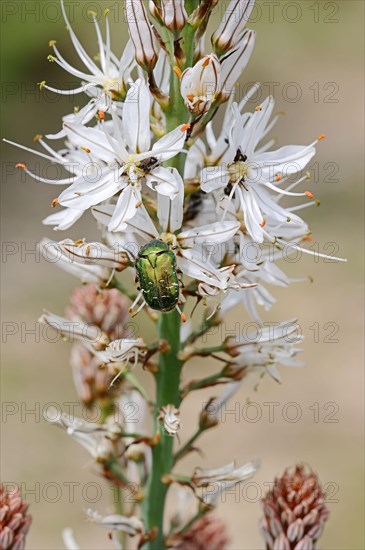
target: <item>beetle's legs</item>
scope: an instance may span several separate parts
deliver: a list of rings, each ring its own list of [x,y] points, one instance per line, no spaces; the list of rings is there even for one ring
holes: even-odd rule
[[[143,308],[146,304],[145,300],[143,300],[143,301],[136,311],[137,312],[133,312],[132,315],[133,317],[137,315]]]
[[[142,291],[141,293],[140,291],[132,305],[130,306],[128,311],[132,316],[133,317],[137,315],[146,304],[144,298],[141,304],[138,308],[136,312],[133,312],[134,307],[135,307],[143,295]]]
[[[184,323],[185,323],[187,319],[186,314],[182,312],[178,304],[177,303],[175,307],[178,312],[179,313],[181,317],[181,321]]]

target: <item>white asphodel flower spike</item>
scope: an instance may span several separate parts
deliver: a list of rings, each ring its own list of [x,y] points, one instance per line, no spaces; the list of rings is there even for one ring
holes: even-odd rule
[[[125,0],[125,13],[131,39],[134,45],[135,51],[135,59],[140,66],[148,72],[152,70],[156,64],[158,57],[158,50],[154,33],[145,8],[143,0]]]
[[[225,53],[237,45],[242,38],[244,32],[244,28],[249,18],[255,3],[255,0],[231,0],[223,16],[222,21],[217,29],[212,36],[211,40],[216,52],[221,55]]]
[[[158,419],[163,425],[167,433],[171,436],[175,436],[178,432],[180,428],[180,411],[172,404],[168,404],[160,409],[160,413]]]
[[[108,17],[108,10],[105,11],[106,38],[104,43],[96,16],[92,13],[92,19],[95,27],[99,51],[99,56],[100,68],[96,63],[93,58],[89,56],[74,32],[67,16],[64,4],[64,0],[61,0],[61,9],[75,50],[85,67],[84,71],[75,68],[69,63],[65,59],[59,51],[54,40],[50,41],[54,54],[48,57],[49,60],[58,64],[64,70],[82,81],[82,85],[76,89],[68,90],[55,89],[43,82],[39,85],[53,92],[64,95],[72,95],[84,92],[88,93],[92,96],[96,96],[97,102],[95,103],[92,116],[96,113],[98,109],[105,109],[112,105],[112,100],[120,100],[124,98],[126,93],[126,86],[135,63],[132,49],[129,44],[125,49],[122,57],[119,61],[111,50],[111,41]],[[101,89],[101,93],[97,91]]]
[[[187,68],[182,74],[181,79],[181,93],[184,99],[186,107],[195,115],[200,115],[208,111],[215,99],[216,95],[220,88],[220,76],[221,66],[215,53],[204,57],[200,60],[192,67]]]

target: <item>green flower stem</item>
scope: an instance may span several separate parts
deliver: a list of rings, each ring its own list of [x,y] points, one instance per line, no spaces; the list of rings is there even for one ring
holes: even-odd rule
[[[203,335],[211,328],[215,326],[215,323],[213,323],[208,320],[204,320],[198,328],[190,334],[188,338],[183,342],[182,347],[183,348],[188,345],[194,343],[199,337]]]
[[[191,437],[184,445],[181,449],[175,453],[174,458],[174,465],[178,461],[185,457],[190,451],[192,447],[192,446],[195,442],[205,430],[201,427],[200,426],[197,430]]]
[[[158,371],[155,375],[157,397],[154,418],[155,430],[158,431],[158,417],[160,408],[168,404],[173,404],[178,408],[181,401],[179,389],[181,369],[184,363],[176,358],[180,349],[180,331],[181,319],[177,311],[168,314],[162,313],[158,324],[159,338],[168,341],[170,346],[168,351],[159,355]],[[148,531],[156,526],[158,530],[156,538],[143,547],[152,550],[165,550],[165,545],[163,531],[164,505],[168,487],[162,480],[163,476],[171,472],[173,465],[173,438],[161,430],[161,439],[152,449],[152,469],[146,490],[143,506],[144,515]]]
[[[116,458],[114,458],[107,461],[104,465],[104,469],[109,472],[124,486],[130,484],[130,481],[126,476],[123,470],[118,462]]]
[[[157,529],[157,536],[142,547],[146,550],[162,550],[166,548],[163,529],[165,502],[168,486],[163,481],[163,477],[171,472],[174,464],[173,451],[173,437],[169,436],[165,431],[161,430],[160,439],[152,448],[152,467],[145,490],[145,496],[142,506],[142,510],[147,531]],[[160,341],[166,340],[169,344],[169,350],[159,353],[158,371],[155,375],[156,389],[156,404],[154,412],[154,425],[156,434],[159,428],[158,419],[160,408],[169,404],[173,404],[178,408],[181,402],[180,387],[180,378],[183,361],[179,360],[181,317],[175,309],[172,313],[161,313],[158,324],[158,336]],[[166,125],[166,132],[173,131],[176,127],[189,122],[190,115],[184,104],[180,91],[180,79],[174,71],[175,59],[171,55],[171,71],[169,95],[170,99],[169,106],[165,109]],[[191,66],[193,61],[195,30],[187,23],[182,33],[184,41],[183,47],[186,54],[186,61],[185,66]],[[183,176],[186,157],[185,153],[180,153],[169,161],[168,165],[177,169],[182,177]],[[198,6],[200,0],[186,0],[185,4],[188,15]]]
[[[192,391],[201,389],[219,384],[228,383],[230,379],[224,379],[224,370],[218,373],[196,381],[193,381],[186,386],[182,389],[181,394],[182,398],[187,397],[185,396]]]
[[[225,346],[223,345],[219,345],[221,346],[210,347],[212,348],[206,348],[196,349],[194,353],[194,355],[203,357],[207,356],[211,356],[212,354],[225,351]]]

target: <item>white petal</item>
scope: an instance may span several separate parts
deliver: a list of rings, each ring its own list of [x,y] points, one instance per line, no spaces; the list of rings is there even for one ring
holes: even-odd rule
[[[42,222],[45,225],[51,225],[55,226],[53,230],[65,230],[72,226],[83,214],[85,210],[80,210],[72,208],[66,208],[54,214],[52,214],[45,218]]]
[[[147,85],[143,79],[139,79],[129,88],[125,101],[123,111],[123,130],[125,139],[131,151],[135,153],[142,153],[150,149],[150,122],[149,118],[150,106],[150,95]]]
[[[230,95],[235,93],[235,84],[240,77],[249,60],[254,48],[255,40],[255,32],[251,30],[247,30],[242,37],[238,45],[233,50],[229,50],[227,54],[221,60],[221,80],[222,94],[225,99],[229,99]]]
[[[164,161],[169,159],[173,157],[179,153],[184,147],[186,136],[186,130],[183,130],[181,125],[174,130],[170,132],[156,142],[152,148],[152,156],[157,157],[159,161]]]
[[[141,202],[141,196],[139,191],[133,185],[128,185],[123,191],[119,197],[111,220],[108,227],[108,230],[113,232],[120,231],[124,223],[134,217],[136,213],[138,204]]]
[[[158,209],[157,213],[159,221],[163,231],[167,231],[174,232],[180,228],[182,224],[183,218],[184,188],[184,183],[180,175],[174,167],[173,169],[171,169],[177,185],[177,192],[173,198],[166,195],[158,194]]]
[[[83,178],[78,180],[68,188],[62,192],[58,199],[60,204],[64,206],[85,210],[111,197],[125,185],[123,178],[119,180],[116,173],[108,171],[107,174],[102,177],[96,177],[97,181],[88,180]]]
[[[154,169],[150,172],[151,173],[146,175],[146,183],[151,189],[155,189],[159,193],[169,197],[172,199],[178,193],[181,177],[176,169],[162,167],[158,167]]]
[[[227,241],[233,237],[240,227],[240,222],[230,221],[225,221],[221,222],[217,222],[185,231],[179,234],[179,241],[185,246],[191,247],[197,244],[219,244]]]
[[[118,151],[118,142],[111,137],[108,140],[104,132],[95,128],[86,127],[80,124],[64,123],[63,127],[68,137],[75,146],[89,148],[91,154],[104,161],[110,163],[114,162],[117,157],[116,151]]]
[[[229,181],[229,176],[224,166],[211,166],[203,169],[201,173],[201,187],[203,191],[208,192],[214,191],[221,188],[226,186]]]
[[[285,146],[275,151],[263,153],[255,157],[255,163],[257,166],[261,176],[265,179],[273,179],[277,173],[283,174],[285,176],[297,173],[304,169],[316,153],[315,148],[311,146]]]

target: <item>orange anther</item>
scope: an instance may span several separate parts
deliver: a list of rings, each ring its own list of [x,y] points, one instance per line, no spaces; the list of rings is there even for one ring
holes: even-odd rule
[[[209,57],[207,56],[205,60],[202,64],[203,69],[204,68],[208,66],[210,61]]]
[[[180,129],[183,132],[188,131],[186,130],[190,129],[191,125],[188,123],[183,125],[182,125]]]
[[[173,69],[174,73],[176,74],[179,79],[181,79],[182,76],[182,72],[180,68],[179,67],[175,65]]]
[[[186,96],[189,101],[192,102],[193,102],[194,98],[195,97],[191,94],[187,94],[187,96]]]
[[[262,226],[262,228],[266,225],[266,221],[264,218],[262,222],[260,225],[261,228]]]
[[[56,198],[54,199],[53,200],[51,204],[51,207],[54,208],[59,204],[58,198]]]
[[[89,148],[81,146],[80,148],[85,151],[85,152],[89,154],[91,151]]]
[[[279,174],[277,174],[276,177],[276,181],[279,182],[282,180],[282,176]]]
[[[257,106],[255,109],[256,112],[261,111],[262,111],[262,107],[261,106]]]
[[[22,163],[17,163],[16,166],[16,168],[28,169],[27,168],[26,164]]]
[[[101,121],[104,121],[105,119],[105,112],[101,110],[98,111],[98,116]]]
[[[309,191],[305,191],[305,195],[307,195],[310,199],[314,199],[314,197],[313,193]]]
[[[41,134],[37,134],[33,137],[33,141],[36,142],[40,140],[40,138],[41,140],[43,136]]]
[[[313,241],[313,237],[309,235],[304,237],[303,237],[302,241],[305,242],[309,242]]]
[[[317,140],[318,138],[318,141],[320,141],[326,138],[326,135],[323,133],[322,133],[318,136]]]
[[[187,318],[185,313],[181,313],[181,319],[182,323],[185,323],[187,320]]]

